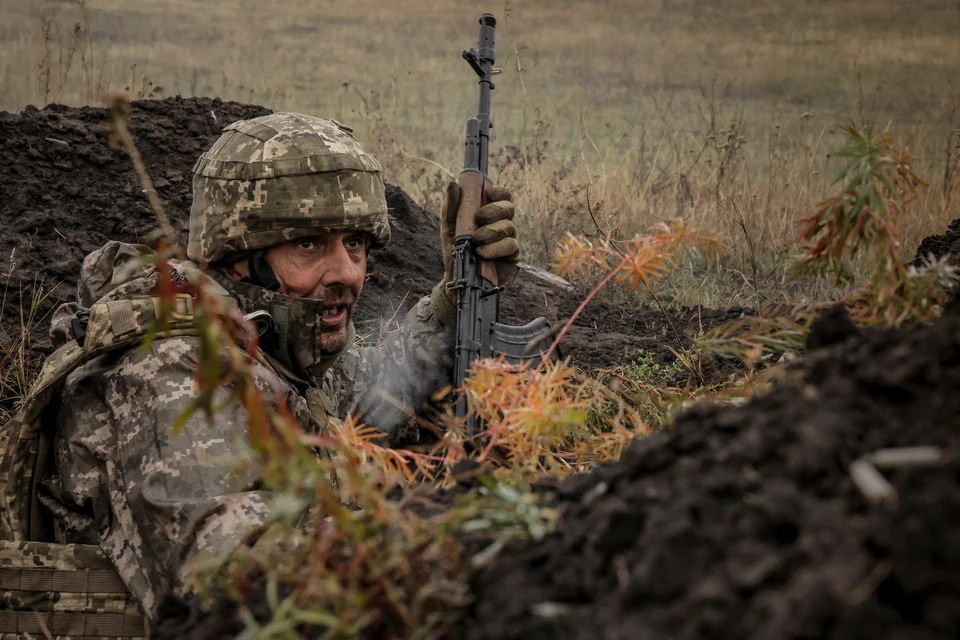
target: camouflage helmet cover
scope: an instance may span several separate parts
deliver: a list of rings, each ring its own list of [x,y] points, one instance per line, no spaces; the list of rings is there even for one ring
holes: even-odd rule
[[[383,246],[389,241],[390,233],[380,165],[375,156],[366,152],[347,127],[335,121],[291,113],[277,113],[228,125],[210,150],[202,155],[194,167],[193,192],[187,255],[195,261],[211,263],[291,240],[323,234],[357,230],[371,233],[375,246]]]

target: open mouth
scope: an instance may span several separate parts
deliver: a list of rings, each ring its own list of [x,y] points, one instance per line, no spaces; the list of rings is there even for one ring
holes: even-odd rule
[[[323,326],[339,326],[345,321],[348,307],[345,305],[333,305],[331,306],[325,306],[322,313],[322,322]]]

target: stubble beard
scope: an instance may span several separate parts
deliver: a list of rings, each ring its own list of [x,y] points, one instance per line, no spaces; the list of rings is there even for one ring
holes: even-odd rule
[[[327,328],[321,322],[320,329],[320,349],[322,354],[328,356],[337,355],[352,345],[347,345],[348,335],[348,327],[352,320],[358,297],[349,289],[342,285],[333,285],[333,286],[315,291],[311,298],[323,300],[325,305],[346,304],[346,313],[343,321],[340,326]]]
[[[339,327],[327,329],[328,328],[321,328],[320,341],[321,353],[325,355],[337,355],[341,353],[348,347],[347,343],[348,333],[347,328],[352,320],[354,305],[352,304],[347,307],[347,313],[344,322]]]

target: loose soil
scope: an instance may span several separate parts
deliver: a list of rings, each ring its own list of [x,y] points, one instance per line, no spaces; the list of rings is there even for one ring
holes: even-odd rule
[[[934,639],[960,638],[960,469],[960,312],[960,303],[954,302],[933,325],[902,331],[857,331],[841,309],[829,313],[813,327],[810,346],[819,345],[772,391],[741,406],[699,406],[679,417],[673,427],[632,444],[619,461],[564,482],[558,491],[563,516],[556,532],[540,543],[513,544],[472,584],[475,602],[458,636],[472,640],[501,639],[753,638]],[[851,462],[878,449],[917,445],[942,446],[951,458],[944,465],[885,472],[898,492],[899,506],[890,510],[870,505],[850,479]]]
[[[0,278],[5,283],[0,340],[20,334],[22,309],[30,310],[34,296],[40,297],[29,329],[33,348],[46,354],[51,347],[46,335],[50,312],[60,303],[74,299],[79,268],[83,257],[109,240],[141,242],[157,225],[125,152],[109,147],[109,125],[104,108],[51,106],[41,110],[30,108],[19,114],[0,113],[0,161],[6,169],[0,177],[0,219],[6,230],[0,237]],[[130,127],[163,204],[177,231],[185,241],[192,195],[192,168],[198,156],[211,146],[227,123],[268,114],[267,108],[204,98],[135,101]],[[387,201],[391,210],[393,238],[387,249],[371,254],[368,279],[358,305],[356,317],[360,334],[375,334],[383,322],[400,317],[443,276],[438,221],[395,186],[387,186]],[[669,347],[680,347],[664,316],[657,311],[626,309],[593,302],[565,338],[565,350],[584,368],[604,367],[633,360],[645,351],[653,354],[659,363],[673,360]],[[523,273],[502,298],[502,322],[522,324],[542,314],[552,321],[569,318],[585,294],[545,285]],[[685,345],[701,330],[739,316],[739,309],[721,311],[686,309],[671,312],[671,320]]]
[[[0,222],[5,227],[0,239],[0,268],[6,285],[1,326],[10,336],[20,331],[21,304],[29,311],[33,297],[43,295],[31,331],[34,345],[42,350],[50,349],[46,336],[49,314],[59,303],[74,300],[79,269],[84,256],[111,240],[140,242],[157,226],[144,193],[132,169],[131,161],[122,150],[109,148],[109,122],[104,108],[70,108],[53,104],[42,110],[29,107],[20,114],[0,113],[0,160],[5,168],[0,179]],[[192,189],[192,167],[197,157],[217,139],[223,126],[238,120],[269,114],[267,109],[210,99],[137,101],[129,124],[159,195],[177,231],[186,238]]]
[[[937,234],[929,236],[923,239],[911,264],[915,266],[921,266],[924,260],[931,258],[939,260],[948,255],[950,264],[957,265],[960,261],[960,219],[956,219],[949,224],[944,234]]]

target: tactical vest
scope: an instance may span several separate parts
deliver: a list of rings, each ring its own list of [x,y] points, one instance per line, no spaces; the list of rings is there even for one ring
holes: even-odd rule
[[[159,299],[145,296],[94,304],[84,325],[75,325],[74,338],[48,357],[16,417],[0,429],[0,639],[50,636],[75,640],[147,637],[149,623],[138,603],[99,546],[54,544],[50,517],[37,498],[38,485],[50,476],[53,465],[51,444],[55,427],[54,405],[67,375],[92,359],[106,353],[137,346],[159,317]],[[176,298],[171,320],[158,338],[195,335],[192,297],[181,295]]]

